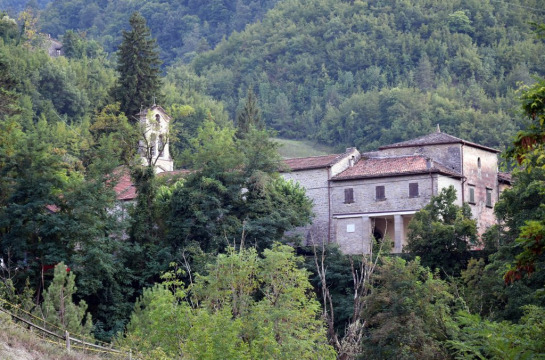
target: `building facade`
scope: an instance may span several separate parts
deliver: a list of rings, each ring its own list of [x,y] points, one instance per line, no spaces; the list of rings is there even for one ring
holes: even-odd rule
[[[493,208],[502,187],[509,185],[509,176],[498,172],[498,150],[463,140],[438,131],[412,140],[380,147],[377,151],[361,154],[355,149],[348,149],[344,154],[286,160],[286,167],[292,170],[283,173],[284,178],[296,181],[307,189],[307,195],[313,200],[316,217],[312,225],[300,230],[306,235],[307,243],[314,242],[337,243],[344,253],[370,253],[372,236],[379,239],[386,238],[393,240],[393,252],[400,253],[406,244],[408,225],[414,214],[428,204],[432,196],[436,195],[444,188],[454,186],[457,193],[457,206],[467,201],[477,222],[480,235],[495,222]]]

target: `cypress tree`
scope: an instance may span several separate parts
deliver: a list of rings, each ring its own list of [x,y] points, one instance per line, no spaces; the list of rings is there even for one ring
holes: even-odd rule
[[[155,39],[151,38],[151,34],[144,18],[138,12],[134,12],[130,19],[131,31],[123,31],[123,40],[119,47],[117,55],[118,59],[118,64],[117,69],[120,75],[113,94],[116,101],[120,102],[120,110],[124,112],[128,118],[132,118],[140,111],[141,107],[147,107],[153,102],[153,98],[160,98],[160,92],[161,82],[159,76],[161,62],[159,58],[157,47]]]
[[[260,110],[257,104],[257,98],[252,88],[249,87],[246,100],[244,107],[238,116],[236,121],[237,129],[236,136],[239,138],[244,138],[246,134],[250,131],[251,127],[253,127],[260,130],[264,128],[261,118]]]

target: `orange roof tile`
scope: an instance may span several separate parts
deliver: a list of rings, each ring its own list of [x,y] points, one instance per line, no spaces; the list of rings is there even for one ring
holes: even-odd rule
[[[322,168],[328,167],[335,163],[335,159],[344,154],[332,154],[330,155],[301,158],[285,159],[284,162],[288,170],[292,170],[292,171],[313,169]]]

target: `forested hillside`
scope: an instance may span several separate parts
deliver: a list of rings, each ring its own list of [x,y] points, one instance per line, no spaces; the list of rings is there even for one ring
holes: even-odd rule
[[[145,17],[153,35],[157,40],[163,61],[167,64],[180,60],[187,62],[198,53],[212,49],[223,37],[227,37],[234,31],[241,31],[245,26],[259,20],[278,0],[238,0],[234,1],[216,0],[207,1],[193,0],[176,1],[142,0],[89,1],[85,0],[53,0],[40,16],[41,30],[56,37],[61,36],[68,30],[80,31],[93,38],[99,38],[107,51],[115,51],[121,40],[121,30],[126,29],[129,17],[134,11],[138,11]]]
[[[35,0],[20,14],[0,12],[0,305],[63,335],[66,330],[92,342],[110,341],[141,359],[444,359],[499,359],[543,358],[545,351],[545,210],[545,33],[543,1],[527,1],[337,0],[229,1],[55,0],[42,11]],[[512,183],[494,206],[498,224],[487,229],[477,244],[477,223],[465,206],[456,205],[455,188],[443,189],[413,219],[407,233],[409,253],[391,254],[389,238],[371,244],[372,254],[352,256],[340,253],[335,243],[311,248],[293,229],[311,223],[313,204],[299,184],[285,180],[279,173],[280,157],[273,136],[300,138],[336,147],[357,146],[362,150],[430,132],[438,125],[446,132],[487,145],[511,148],[505,158],[513,164]],[[177,171],[156,176],[154,165],[169,141]],[[63,54],[47,52],[56,43],[46,33],[63,40]],[[140,112],[157,102],[170,117],[157,114]]]
[[[201,54],[193,62],[194,70],[208,80],[208,93],[225,102],[230,113],[235,114],[242,90],[251,85],[257,92],[266,122],[285,137],[310,137],[339,147],[356,145],[363,150],[424,134],[439,124],[444,132],[491,146],[503,148],[520,125],[519,118],[514,112],[514,92],[519,82],[532,83],[532,75],[542,75],[545,67],[544,46],[531,32],[529,22],[542,20],[545,16],[544,3],[540,1],[449,1],[417,0],[413,1],[381,0],[360,1],[303,0],[281,2],[258,23],[220,43],[215,50]]]

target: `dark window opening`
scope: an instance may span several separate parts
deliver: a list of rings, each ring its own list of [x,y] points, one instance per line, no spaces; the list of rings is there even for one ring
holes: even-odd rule
[[[373,236],[376,241],[378,242],[382,241],[384,236],[383,235],[381,231],[375,228],[373,232]]]
[[[345,198],[344,203],[348,204],[353,203],[354,203],[354,197],[353,188],[346,188],[348,189],[344,189],[344,194]]]
[[[155,120],[154,129],[156,130],[160,130],[160,115],[158,114],[155,115]]]
[[[481,161],[480,156],[477,160],[478,166],[479,171],[481,168]]]
[[[419,184],[417,183],[409,183],[409,196],[410,198],[414,198],[419,197]]]
[[[385,194],[385,187],[383,186],[376,186],[376,199],[377,201],[384,200],[386,199]]]
[[[492,189],[488,188],[486,190],[486,206],[488,207],[492,207]]]

